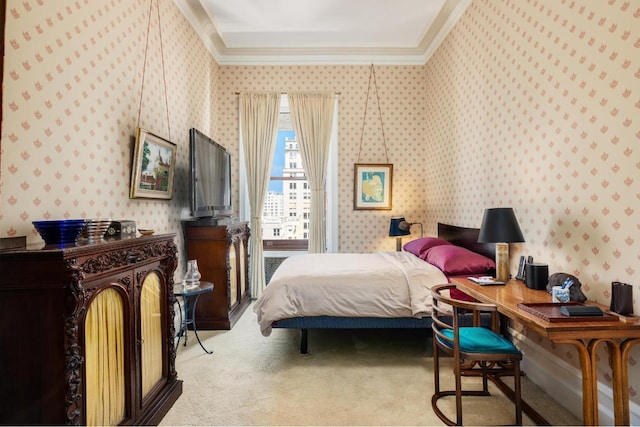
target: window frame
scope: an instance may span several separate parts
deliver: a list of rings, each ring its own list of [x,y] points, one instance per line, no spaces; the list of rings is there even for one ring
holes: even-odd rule
[[[326,215],[325,219],[326,235],[326,252],[338,252],[339,248],[338,231],[339,212],[338,207],[338,173],[339,169],[338,154],[339,103],[337,95],[335,101],[327,170],[327,176],[325,186]],[[244,150],[242,140],[242,132],[240,127],[239,136],[239,154],[238,158],[239,172],[239,207],[238,218],[243,221],[250,221],[251,215],[246,185],[246,179],[244,155]],[[276,252],[281,251],[280,255],[288,253],[293,254],[308,250],[308,239],[297,241],[293,239],[262,239],[264,257],[273,256],[270,251]],[[306,177],[286,177],[287,180],[306,180]],[[304,249],[302,244],[298,242],[304,242]]]

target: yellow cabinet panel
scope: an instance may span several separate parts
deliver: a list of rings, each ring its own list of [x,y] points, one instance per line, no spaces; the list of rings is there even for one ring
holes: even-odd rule
[[[235,246],[231,245],[229,248],[228,257],[229,261],[229,284],[230,290],[229,305],[229,309],[235,306],[238,300],[237,278],[236,255]]]
[[[93,301],[88,307],[85,325],[86,402],[86,422],[88,426],[103,425],[116,425],[124,419],[126,394],[125,388],[124,351],[124,307],[122,295],[113,288],[107,288],[96,295]]]
[[[145,278],[141,288],[140,310],[141,330],[141,353],[142,395],[143,399],[163,377],[162,365],[163,357],[162,359],[163,349],[162,342],[163,338],[162,327],[162,300],[161,283],[159,278],[156,273],[151,273]]]

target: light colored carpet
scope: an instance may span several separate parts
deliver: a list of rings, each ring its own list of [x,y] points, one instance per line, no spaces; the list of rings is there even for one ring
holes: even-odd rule
[[[443,425],[431,409],[430,401],[433,390],[432,354],[431,339],[424,331],[408,330],[313,330],[309,332],[309,355],[299,355],[299,330],[276,330],[268,337],[262,337],[254,314],[250,306],[231,331],[199,331],[205,346],[215,352],[211,355],[204,353],[191,331],[186,348],[181,343],[177,354],[176,369],[183,382],[184,392],[162,421],[162,425]],[[513,404],[494,387],[491,397],[469,397],[464,400],[464,421],[466,425],[492,425],[513,423]],[[580,425],[580,421],[524,377],[522,396],[554,425]],[[454,401],[446,402],[454,414]],[[532,424],[525,415],[524,424]],[[450,367],[450,358],[445,363]]]

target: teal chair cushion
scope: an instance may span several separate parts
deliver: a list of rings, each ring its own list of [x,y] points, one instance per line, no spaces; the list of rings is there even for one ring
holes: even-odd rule
[[[519,350],[509,341],[500,335],[487,328],[481,327],[461,327],[459,330],[460,345],[461,351],[472,353],[509,353],[518,354]],[[446,329],[441,332],[453,340],[454,332],[450,329]],[[444,341],[445,345],[453,348],[453,343]]]

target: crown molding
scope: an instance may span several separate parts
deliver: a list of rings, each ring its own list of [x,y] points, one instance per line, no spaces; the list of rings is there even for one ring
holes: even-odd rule
[[[437,17],[436,21],[442,20],[443,22],[439,25],[434,25],[430,28],[438,28],[437,32],[430,38],[426,38],[430,35],[425,36],[423,43],[425,62],[426,63],[441,44],[462,16],[473,0],[448,0],[443,7]]]
[[[258,48],[227,48],[215,27],[213,17],[208,16],[199,0],[174,0],[175,3],[219,65],[358,65],[371,63],[393,65],[424,65],[439,46],[473,0],[447,0],[417,46],[412,48],[377,47],[334,47]]]

